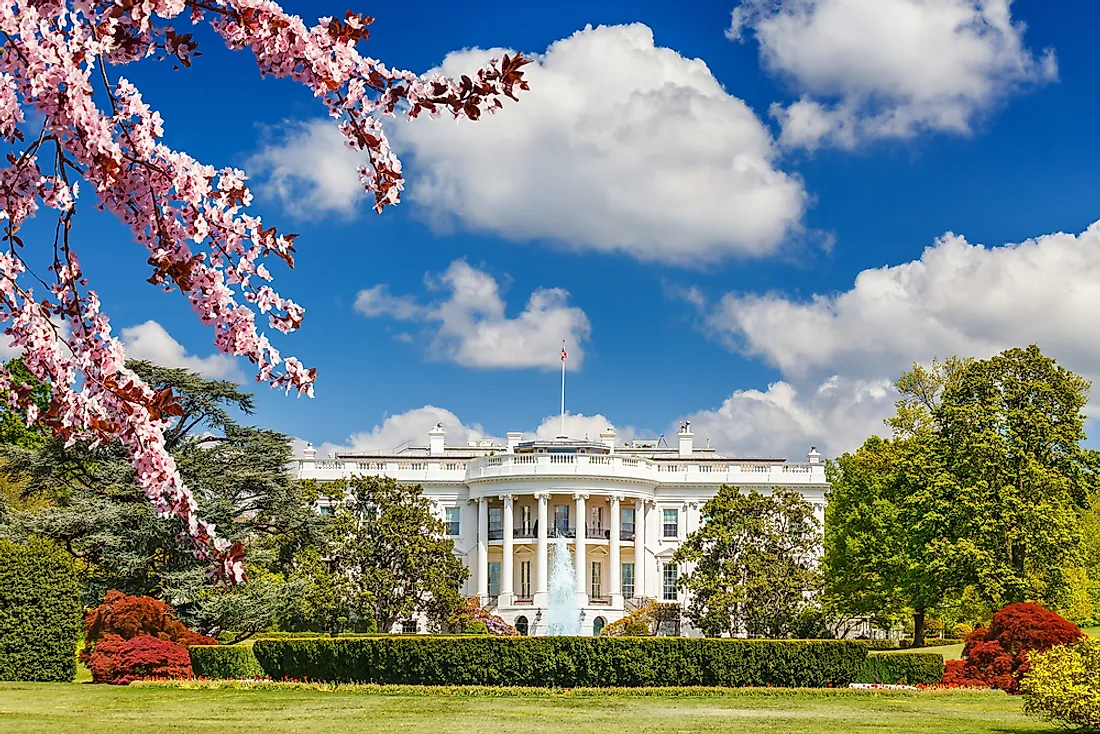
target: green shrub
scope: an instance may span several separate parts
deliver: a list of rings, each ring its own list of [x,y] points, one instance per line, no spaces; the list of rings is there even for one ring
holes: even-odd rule
[[[918,649],[937,647],[965,644],[966,640],[959,638],[926,638],[923,645]],[[898,647],[902,649],[908,649],[913,647],[913,638],[905,638],[899,641]]]
[[[937,653],[899,653],[884,652],[869,655],[863,663],[858,676],[858,683],[905,684],[912,685],[923,684],[928,685],[937,684],[942,680],[945,667],[944,657]]]
[[[0,540],[0,680],[15,681],[72,682],[76,673],[76,651],[80,628],[81,613],[78,584],[72,559],[65,551],[49,541],[33,538],[26,545]]]
[[[243,645],[212,646],[198,645],[189,648],[192,670],[196,677],[211,679],[250,679],[264,677],[265,673],[254,655],[251,647]]]
[[[1086,638],[1074,644],[1056,646],[1045,652],[1031,655],[1028,660],[1029,668],[1021,680],[1020,691],[1024,696],[1024,709],[1026,713],[1040,719],[1089,730],[1100,729],[1100,640]]]
[[[865,646],[869,650],[895,650],[899,648],[898,641],[890,639],[862,639],[864,640],[853,640]]]
[[[498,685],[551,687],[722,686],[759,686],[818,687],[845,685],[855,681],[868,650],[862,644],[845,641],[746,640],[672,638],[407,636],[352,639],[258,640],[253,649],[264,671],[275,680],[291,679],[388,684],[440,685]]]

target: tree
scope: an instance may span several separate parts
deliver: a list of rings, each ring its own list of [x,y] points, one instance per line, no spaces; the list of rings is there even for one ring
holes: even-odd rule
[[[1091,383],[1044,356],[1034,344],[1025,349],[1010,349],[989,359],[970,362],[946,390],[935,416],[944,462],[959,486],[953,507],[960,521],[960,549],[979,588],[996,605],[1036,599],[1056,608],[1064,604],[1069,586],[1065,570],[1083,565],[1083,543],[1078,516],[1097,484],[1095,455],[1082,447],[1085,436],[1083,411]]]
[[[156,390],[125,364],[124,353],[81,270],[71,238],[80,178],[95,192],[96,206],[116,216],[145,250],[152,272],[149,281],[169,292],[178,289],[205,324],[213,328],[218,349],[256,364],[257,378],[279,388],[311,395],[315,372],[293,357],[283,357],[256,325],[257,314],[266,314],[269,327],[287,333],[299,328],[305,309],[274,291],[266,261],[271,255],[293,265],[295,234],[282,234],[246,210],[252,199],[241,170],[218,170],[164,144],[164,121],[129,80],[114,75],[115,67],[154,56],[188,68],[198,55],[195,37],[181,27],[206,21],[232,50],[251,50],[263,75],[299,81],[323,102],[352,149],[363,152],[370,164],[359,169],[364,187],[374,195],[376,211],[398,202],[403,183],[400,164],[390,147],[380,119],[402,110],[410,118],[441,111],[474,120],[526,88],[522,69],[527,59],[507,56],[462,79],[422,78],[359,55],[357,44],[368,39],[372,17],[348,12],[344,18],[324,18],[311,28],[273,2],[226,0],[96,0],[73,4],[17,0],[0,9],[0,136],[14,147],[1,170],[4,254],[0,257],[0,318],[30,373],[51,387],[50,405],[40,412],[25,384],[9,371],[0,371],[0,390],[63,440],[113,441],[124,447],[141,490],[159,512],[177,516],[199,555],[215,557],[215,574],[236,581],[244,577],[241,549],[216,536],[213,526],[197,515],[197,504],[166,447],[167,422],[181,410],[170,390]],[[53,243],[35,243],[29,263],[20,229],[41,207],[58,213]],[[51,278],[41,293],[29,287],[40,277]],[[33,267],[38,259],[52,260],[49,269]]]
[[[2,446],[0,476],[20,479],[24,499],[40,499],[36,510],[11,513],[10,523],[25,535],[39,535],[57,541],[90,570],[84,588],[86,604],[95,605],[109,589],[173,601],[186,621],[214,635],[229,629],[246,635],[271,625],[289,605],[286,577],[293,570],[295,554],[322,538],[325,519],[313,511],[318,492],[314,484],[296,482],[286,470],[291,458],[290,436],[238,423],[233,414],[251,415],[254,399],[233,382],[207,379],[185,369],[163,368],[144,362],[130,362],[130,368],[158,390],[171,390],[178,400],[180,414],[164,433],[167,449],[189,487],[203,516],[220,526],[224,537],[248,549],[252,581],[231,587],[214,587],[207,582],[208,562],[198,558],[178,539],[187,529],[178,519],[160,517],[144,498],[124,447],[117,440],[97,446],[82,442],[69,446],[55,437],[34,446]]]
[[[809,503],[796,491],[780,488],[766,496],[754,490],[745,493],[724,484],[702,510],[705,521],[700,528],[690,534],[674,555],[673,563],[690,564],[678,583],[691,595],[685,616],[708,636],[733,635],[743,631],[752,636],[781,637],[789,635],[821,583],[816,561],[821,542],[820,526]]]
[[[915,646],[923,642],[924,616],[933,609],[956,604],[971,591],[995,609],[1011,601],[1036,599],[1057,607],[1066,600],[1071,570],[1082,566],[1079,512],[1096,483],[1097,455],[1082,448],[1084,407],[1089,384],[1031,348],[1011,349],[987,360],[953,358],[927,368],[917,365],[898,380],[897,414],[887,421],[895,433],[891,440],[872,438],[854,454],[844,455],[830,468],[831,490],[826,526],[826,575],[829,595],[847,609],[883,619],[908,611],[913,612]]]
[[[336,595],[343,598],[350,624],[370,622],[377,631],[387,631],[400,621],[422,612],[436,629],[462,607],[461,586],[468,576],[465,566],[454,553],[453,541],[445,537],[445,524],[432,513],[430,501],[423,497],[421,485],[401,485],[391,478],[355,477],[331,484],[333,496],[344,500],[334,511],[326,554],[334,582],[339,588]]]

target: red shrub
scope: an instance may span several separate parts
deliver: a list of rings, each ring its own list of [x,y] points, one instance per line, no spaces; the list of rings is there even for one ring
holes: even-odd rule
[[[963,651],[964,660],[947,662],[943,685],[963,687],[979,686],[1001,689],[1016,694],[1021,677],[1028,670],[1028,655],[1033,652],[1043,652],[1056,645],[1070,643],[1082,637],[1081,629],[1054,613],[1035,603],[1015,603],[1007,606],[994,614],[989,628],[980,628],[968,635]]]
[[[95,682],[125,685],[135,680],[150,678],[192,678],[193,674],[187,649],[171,641],[149,636],[140,636],[124,641],[119,636],[111,635],[100,643],[91,658],[91,666]],[[106,654],[105,647],[112,647],[112,654]]]
[[[101,605],[85,614],[85,646],[80,655],[81,661],[88,666],[96,683],[115,682],[124,669],[120,658],[128,641],[146,638],[167,642],[182,649],[194,645],[215,645],[218,641],[192,631],[179,621],[173,608],[164,602],[145,596],[129,596],[117,591],[109,591]],[[142,644],[143,660],[150,654],[149,642]],[[190,664],[187,660],[187,675],[190,676]],[[165,651],[169,649],[162,646],[156,649]],[[163,665],[171,665],[166,658]],[[146,661],[140,665],[151,664]]]

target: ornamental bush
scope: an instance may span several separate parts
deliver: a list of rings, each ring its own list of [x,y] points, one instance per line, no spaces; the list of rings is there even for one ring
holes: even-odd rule
[[[177,679],[193,677],[189,656],[186,648],[168,640],[143,635],[126,640],[120,646],[117,654],[111,657],[112,668],[110,678],[103,682],[119,685],[126,685],[133,681],[151,678],[158,679]]]
[[[930,685],[939,683],[943,678],[945,667],[943,655],[936,653],[885,653],[870,654],[862,665],[857,682],[863,683],[902,684],[914,685],[921,684]]]
[[[997,688],[1017,694],[1021,678],[1028,670],[1030,655],[1048,650],[1057,645],[1075,642],[1082,637],[1080,628],[1056,614],[1035,603],[1013,603],[993,614],[989,629],[979,628],[969,635],[964,648],[962,661],[950,661],[946,667],[943,683],[948,686]]]
[[[600,635],[608,637],[637,636],[648,636],[656,634],[659,622],[657,618],[657,603],[652,601],[618,620],[605,625],[600,631]]]
[[[76,672],[76,654],[80,620],[79,588],[72,559],[64,550],[49,541],[34,538],[25,544],[0,540],[0,681],[72,682]]]
[[[217,640],[192,631],[179,621],[174,610],[170,605],[148,596],[131,596],[112,590],[107,593],[102,604],[86,613],[84,622],[85,646],[79,657],[89,669],[95,683],[113,683],[124,674],[120,657],[126,648],[127,641],[141,637],[148,637],[172,643],[182,648],[188,677],[191,671],[186,648],[195,645],[217,645]],[[141,643],[141,666],[153,665],[148,656],[159,650],[169,656],[160,662],[161,667],[177,669],[178,652],[173,647]]]
[[[215,646],[195,645],[188,649],[192,671],[196,677],[210,679],[231,679],[235,680],[261,678],[266,676],[249,645],[221,645]]]
[[[1083,639],[1073,644],[1056,646],[1045,652],[1032,655],[1029,659],[1029,668],[1021,680],[1020,691],[1024,696],[1024,711],[1034,717],[1068,726],[1091,730],[1100,729],[1100,640]]]
[[[855,681],[867,654],[866,646],[850,641],[749,640],[674,638],[402,636],[352,639],[258,640],[253,649],[262,669],[273,678],[386,684],[527,686],[541,687],[740,686],[815,687],[844,686]]]

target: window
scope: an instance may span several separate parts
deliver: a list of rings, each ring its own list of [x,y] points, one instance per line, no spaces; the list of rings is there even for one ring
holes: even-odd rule
[[[460,536],[460,523],[461,507],[448,507],[445,511],[445,519],[447,527],[447,536]]]
[[[501,569],[501,562],[490,562],[488,565],[489,576],[488,583],[488,595],[494,597],[500,595]]]
[[[418,631],[418,624],[416,620],[409,620],[401,622],[401,632],[404,634],[416,634]]]
[[[520,615],[522,616],[517,617],[514,625],[519,634],[525,636],[529,634],[529,622],[526,616]]]
[[[591,509],[590,518],[590,527],[597,530],[602,529],[602,507],[596,506]]]
[[[490,540],[500,540],[503,536],[502,508],[498,507],[488,507],[488,536]]]
[[[591,563],[590,592],[591,597],[599,599],[602,595],[602,564],[596,560]]]
[[[633,534],[635,530],[635,512],[634,508],[621,508],[621,529],[624,534]]]
[[[602,630],[606,625],[606,621],[603,617],[597,616],[593,622],[593,636],[599,636]]]
[[[521,522],[520,524],[523,535],[527,536],[531,534],[533,529],[533,524],[532,513],[533,507],[526,505],[521,508]]]
[[[622,593],[625,598],[629,599],[635,597],[635,580],[634,573],[635,567],[634,563],[622,563]]]
[[[554,509],[554,529],[559,534],[566,534],[569,528],[569,505],[556,505]]]
[[[662,597],[664,601],[677,601],[678,595],[677,591],[678,569],[676,564],[669,563],[664,565],[663,570],[663,593]]]
[[[330,506],[322,506],[318,508],[319,514],[323,516],[331,515],[334,509]]]
[[[676,509],[663,509],[663,537],[668,538],[678,538],[679,534],[679,511]]]
[[[532,599],[531,571],[531,561],[521,561],[520,566],[520,598],[525,599]]]

